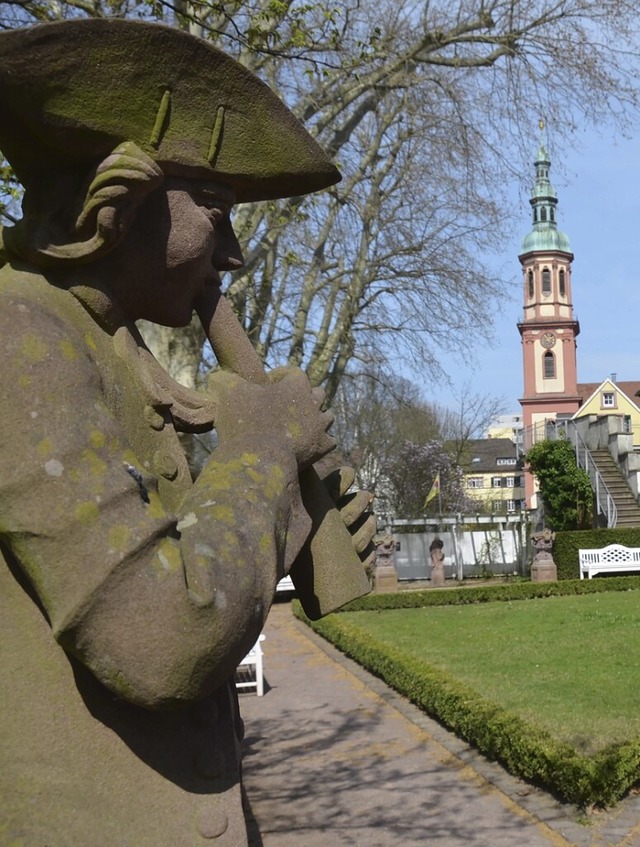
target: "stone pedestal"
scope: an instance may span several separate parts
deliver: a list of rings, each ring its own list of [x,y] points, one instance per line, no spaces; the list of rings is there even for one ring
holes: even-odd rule
[[[374,585],[374,593],[394,593],[398,591],[398,582],[397,573],[393,565],[378,565],[375,570]]]
[[[439,562],[432,565],[431,576],[431,585],[434,587],[442,587],[445,585],[444,562]]]
[[[549,554],[548,557],[544,559],[538,559],[538,555],[534,560],[531,567],[531,582],[546,582],[557,581],[557,567]]]

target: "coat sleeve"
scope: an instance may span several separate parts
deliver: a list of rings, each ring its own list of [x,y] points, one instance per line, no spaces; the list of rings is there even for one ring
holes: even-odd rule
[[[0,374],[0,542],[30,582],[60,644],[118,696],[148,708],[170,708],[208,694],[226,680],[258,636],[273,597],[276,581],[282,576],[287,534],[293,514],[300,511],[295,458],[279,445],[242,443],[219,449],[184,499],[177,515],[165,512],[154,486],[105,403],[98,368],[84,339],[63,321],[34,304],[3,301],[0,313],[3,365]]]

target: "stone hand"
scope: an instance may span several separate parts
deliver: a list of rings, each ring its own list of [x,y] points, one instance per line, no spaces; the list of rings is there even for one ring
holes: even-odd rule
[[[329,472],[323,478],[323,482],[336,506],[345,525],[349,530],[354,548],[358,554],[365,568],[369,568],[372,564],[375,557],[375,549],[373,545],[373,538],[376,532],[376,520],[371,508],[373,497],[368,491],[360,490],[353,492],[348,492],[355,479],[355,471],[349,467],[340,467]]]
[[[285,367],[269,372],[266,382],[259,384],[247,381],[235,374],[222,370],[217,371],[208,378],[209,389],[217,401],[216,426],[221,442],[240,441],[245,438],[255,444],[256,438],[272,444],[278,441],[292,452],[301,471],[335,448],[335,441],[327,432],[333,422],[332,413],[322,411],[324,393],[322,389],[312,388],[306,375],[298,368]]]

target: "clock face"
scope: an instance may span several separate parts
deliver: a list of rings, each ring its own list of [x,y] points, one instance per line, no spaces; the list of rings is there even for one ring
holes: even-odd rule
[[[550,332],[546,332],[542,335],[541,342],[542,346],[547,349],[552,348],[556,342],[556,338],[554,334]]]

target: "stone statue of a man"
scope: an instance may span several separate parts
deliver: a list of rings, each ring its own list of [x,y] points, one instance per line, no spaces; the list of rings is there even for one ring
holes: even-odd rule
[[[210,842],[237,847],[246,843],[239,783],[240,720],[232,680],[235,667],[260,634],[279,579],[306,556],[317,528],[298,479],[334,446],[322,400],[299,369],[285,369],[251,382],[225,368],[212,378],[209,395],[193,393],[173,383],[148,351],[133,322],[141,318],[175,327],[187,324],[196,310],[210,318],[220,297],[220,272],[242,267],[242,256],[229,219],[233,203],[299,195],[328,186],[340,177],[322,150],[268,88],[231,59],[200,40],[168,27],[113,20],[75,21],[0,33],[0,146],[25,187],[24,218],[3,232],[0,249],[0,336],[2,340],[0,455],[0,610],[3,708],[0,830],[2,843],[60,847],[175,847]],[[176,431],[205,431],[215,424],[220,443],[195,483],[192,479]],[[356,546],[363,551],[372,531],[361,494],[349,506],[349,520],[359,524]]]

